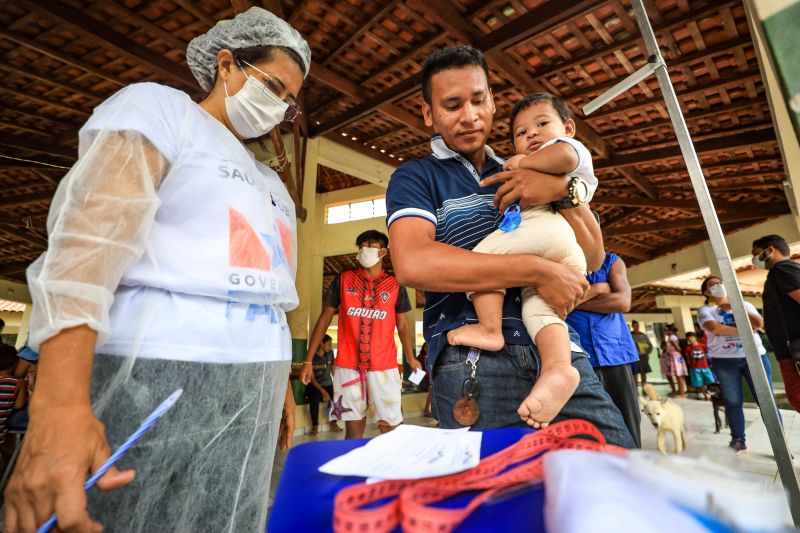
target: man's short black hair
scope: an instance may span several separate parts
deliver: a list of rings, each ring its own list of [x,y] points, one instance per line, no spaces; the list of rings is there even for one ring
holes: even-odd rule
[[[519,113],[539,102],[549,102],[564,124],[568,120],[573,118],[573,114],[567,105],[564,100],[552,94],[543,92],[529,95],[515,103],[510,114],[510,118],[509,127],[512,145],[514,138],[515,121]]]
[[[431,79],[433,75],[444,70],[455,69],[471,66],[477,66],[481,67],[486,75],[487,83],[489,78],[488,66],[483,53],[479,50],[469,45],[457,45],[450,47],[437,50],[426,59],[421,72],[422,94],[424,101],[431,106]]]
[[[383,233],[376,230],[369,230],[362,233],[357,237],[356,242],[356,246],[359,247],[363,244],[368,241],[376,241],[380,243],[382,248],[388,248],[389,241],[387,236]]]
[[[4,371],[8,370],[13,369],[18,362],[19,358],[14,350],[3,350],[0,356],[0,371]]]
[[[790,256],[791,254],[790,248],[788,242],[783,237],[773,234],[764,236],[752,242],[752,246],[764,250],[771,246],[780,251],[783,256]]]
[[[330,335],[326,334],[323,337],[321,342],[323,343],[330,342],[332,341],[332,337]]]
[[[632,325],[639,325],[639,322],[637,320],[633,320],[632,323]]]
[[[697,338],[697,334],[694,332],[687,332],[686,335],[687,339],[691,337],[696,338]]]

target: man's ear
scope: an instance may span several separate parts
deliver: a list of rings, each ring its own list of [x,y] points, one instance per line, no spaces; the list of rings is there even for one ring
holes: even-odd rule
[[[427,127],[432,128],[433,126],[432,112],[432,108],[427,102],[423,101],[422,106],[422,110],[424,122]]]
[[[566,135],[570,138],[574,138],[576,131],[576,127],[575,123],[573,119],[568,119],[565,123],[565,129]]]

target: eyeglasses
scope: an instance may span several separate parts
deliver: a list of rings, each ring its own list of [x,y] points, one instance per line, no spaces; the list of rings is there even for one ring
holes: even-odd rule
[[[281,89],[272,76],[245,61],[239,60],[244,64],[255,70],[267,78],[266,82],[264,82],[265,88],[279,98],[280,98]],[[288,106],[285,112],[284,121],[293,122],[302,112],[296,101],[290,97],[282,99]],[[244,71],[244,70],[240,63],[240,67]]]

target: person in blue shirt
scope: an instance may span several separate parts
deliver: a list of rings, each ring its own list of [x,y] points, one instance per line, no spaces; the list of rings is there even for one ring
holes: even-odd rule
[[[582,346],[589,356],[589,360],[602,385],[620,411],[637,447],[641,447],[640,426],[640,413],[636,387],[630,365],[639,361],[638,352],[623,315],[631,309],[631,290],[624,261],[615,253],[607,253],[602,267],[587,276],[590,286],[584,300],[567,318],[566,322],[578,332]]]
[[[387,224],[394,247],[392,257],[396,275],[402,284],[425,291],[424,334],[429,347],[428,367],[431,371],[432,409],[442,428],[458,428],[467,417],[459,416],[456,403],[470,395],[465,393],[464,382],[474,374],[480,390],[468,413],[477,417],[468,424],[477,429],[527,425],[517,410],[537,380],[541,360],[522,322],[520,287],[531,287],[564,318],[582,299],[589,283],[576,269],[531,255],[496,255],[475,253],[470,250],[495,229],[505,208],[516,202],[522,208],[567,199],[569,175],[550,175],[526,169],[503,171],[503,162],[486,143],[496,108],[488,82],[488,67],[481,52],[472,47],[460,45],[437,51],[427,59],[422,71],[423,119],[436,133],[431,140],[432,155],[406,162],[393,173],[387,192]],[[599,382],[581,348],[572,346],[572,363],[581,375],[579,387],[554,421],[580,417],[595,424],[610,443],[632,448],[634,444],[619,412]],[[447,341],[447,331],[478,320],[465,292],[507,290],[502,312],[505,346],[496,352],[478,352],[465,346],[450,346]],[[603,250],[599,227],[586,204],[564,211],[587,258],[590,269],[602,264]]]

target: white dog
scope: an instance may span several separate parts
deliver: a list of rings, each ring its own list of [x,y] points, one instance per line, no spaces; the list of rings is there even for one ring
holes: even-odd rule
[[[686,443],[684,423],[684,414],[682,408],[675,402],[669,399],[659,397],[651,384],[645,386],[646,399],[640,396],[640,404],[643,411],[657,430],[658,437],[657,448],[660,453],[667,454],[665,438],[667,432],[672,432],[675,443],[675,453],[680,454],[687,447]]]

